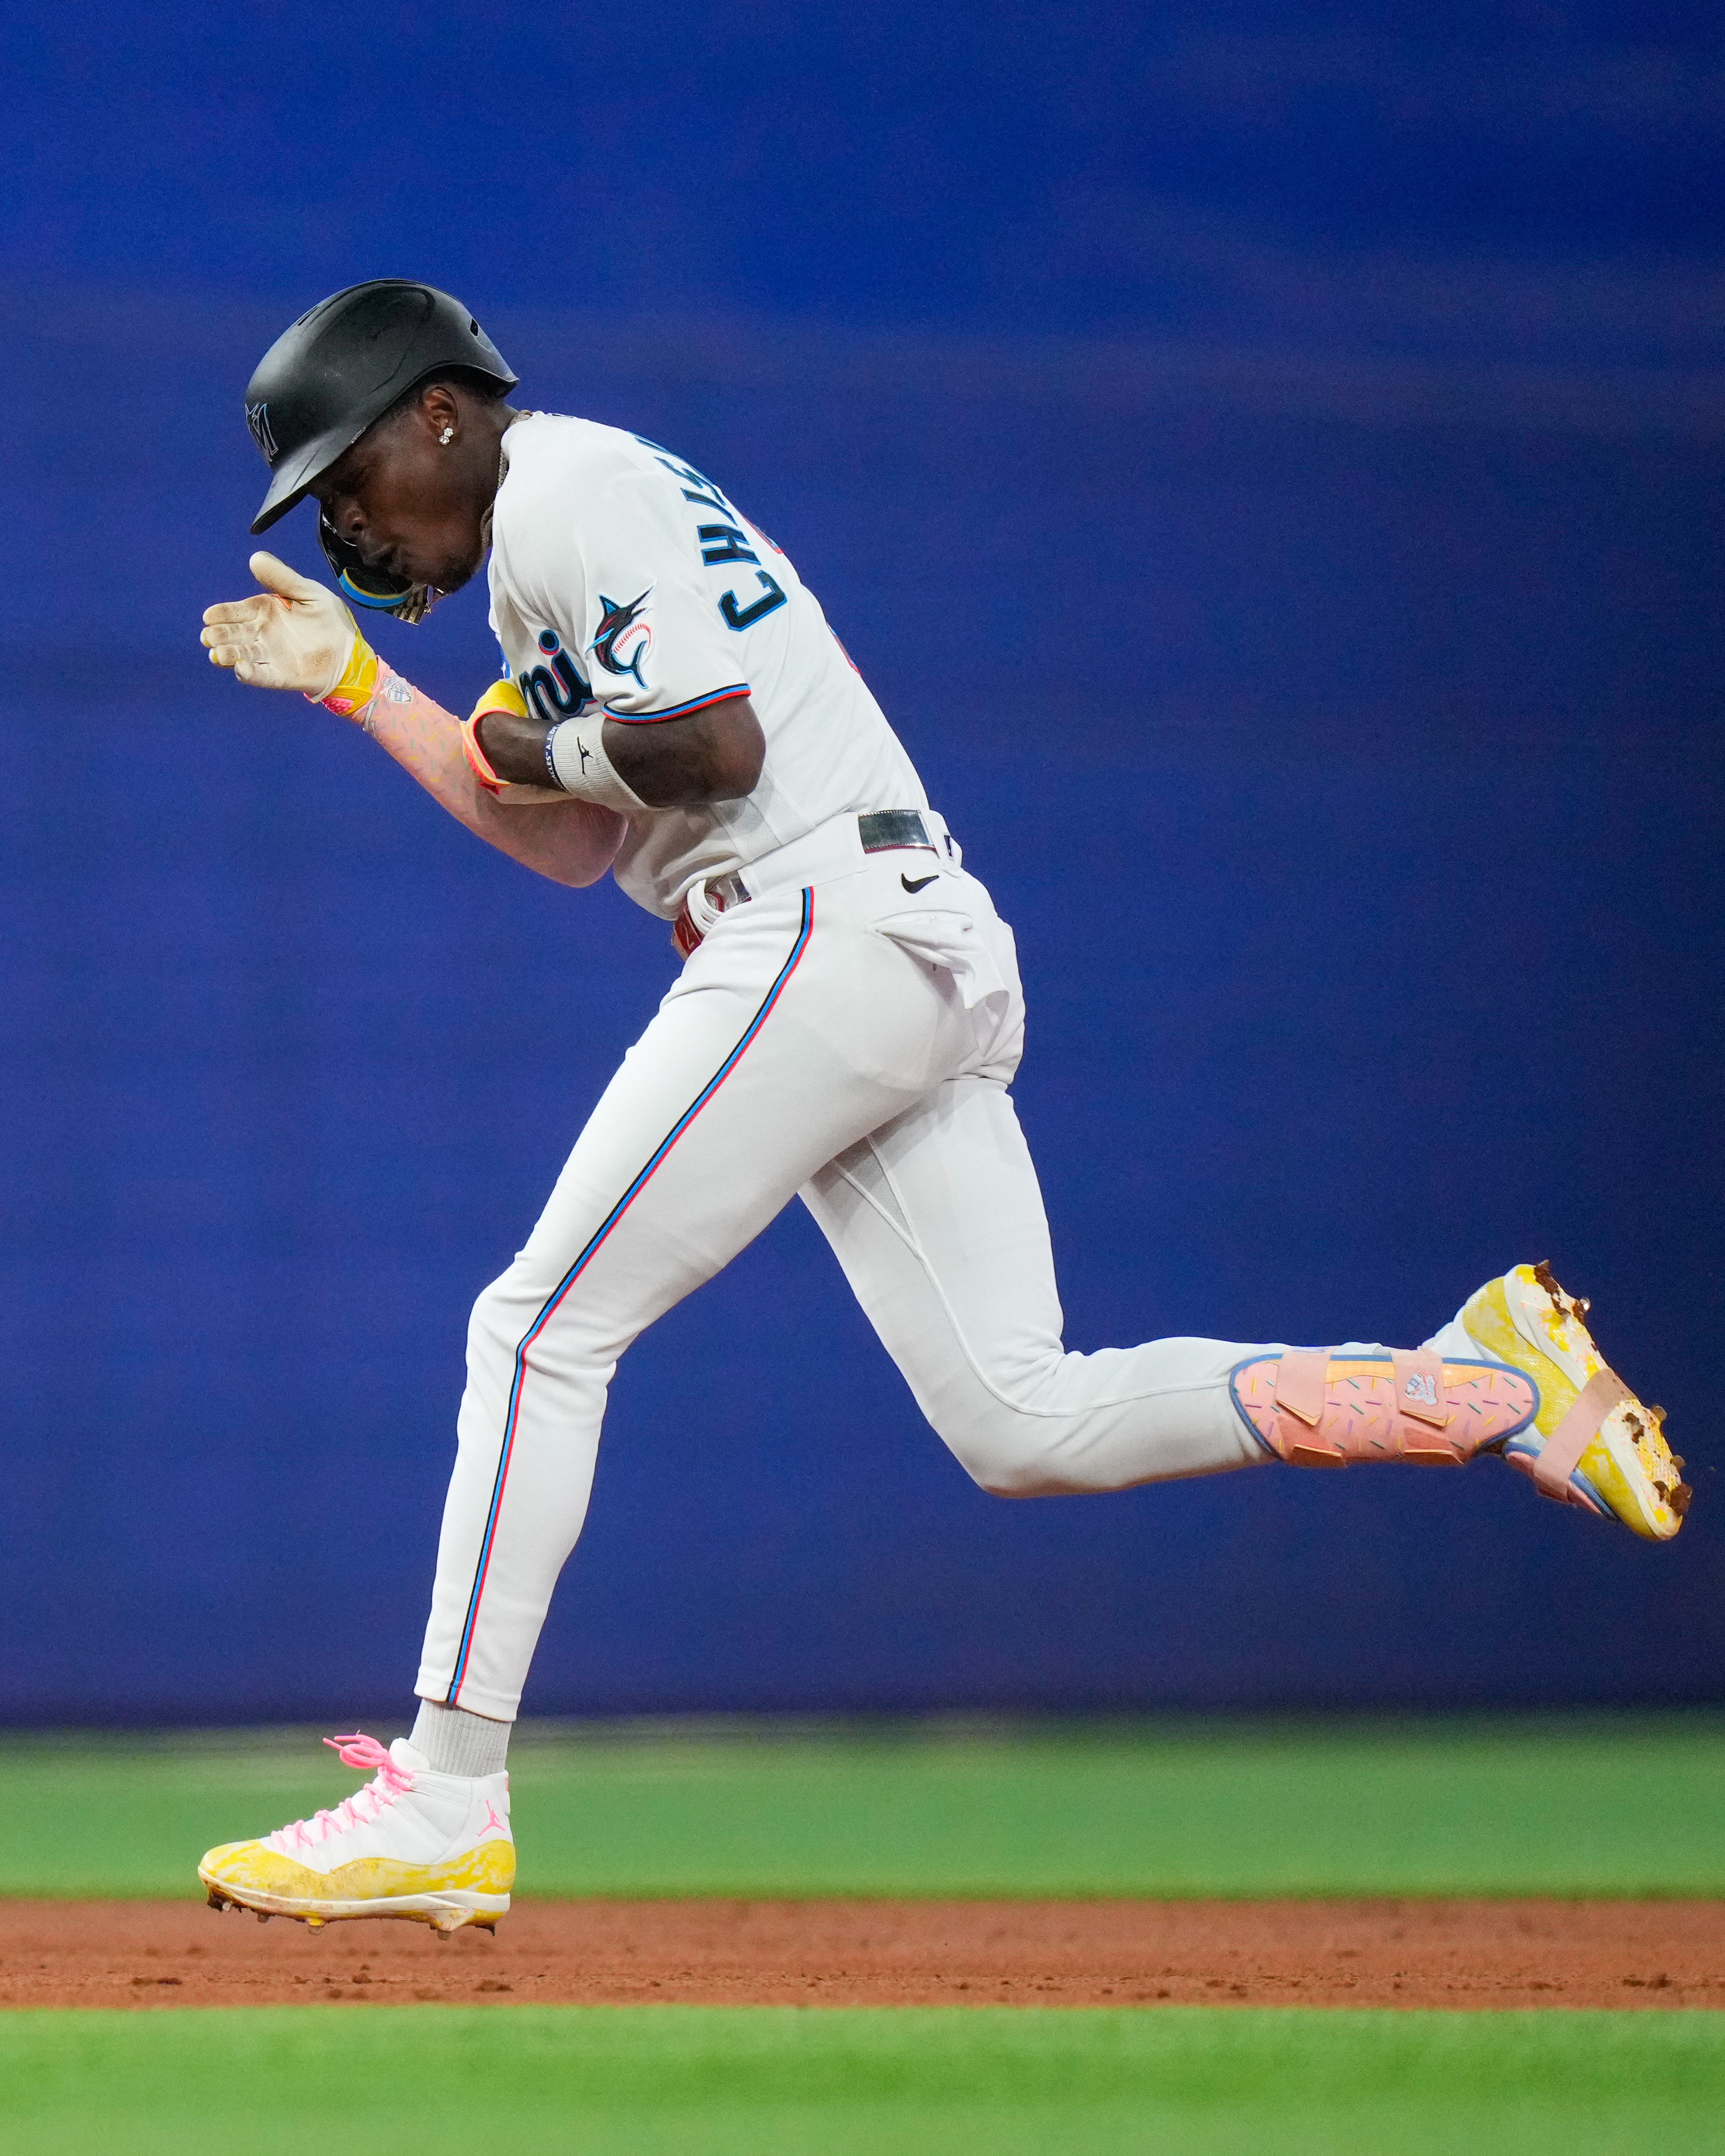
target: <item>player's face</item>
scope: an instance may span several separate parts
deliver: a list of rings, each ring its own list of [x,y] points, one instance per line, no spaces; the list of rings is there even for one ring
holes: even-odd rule
[[[481,521],[485,504],[476,497],[470,454],[452,454],[416,408],[362,437],[318,483],[313,491],[337,534],[356,548],[366,567],[448,593],[459,588],[476,572],[484,555]],[[488,467],[495,473],[495,448]]]

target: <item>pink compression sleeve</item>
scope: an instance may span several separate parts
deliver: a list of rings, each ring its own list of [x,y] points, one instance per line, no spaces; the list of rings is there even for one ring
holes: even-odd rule
[[[340,714],[352,718],[455,818],[483,839],[537,873],[572,887],[590,884],[606,873],[621,844],[627,826],[614,812],[580,800],[504,807],[477,784],[462,747],[459,721],[384,665],[380,666],[376,686],[362,707]]]

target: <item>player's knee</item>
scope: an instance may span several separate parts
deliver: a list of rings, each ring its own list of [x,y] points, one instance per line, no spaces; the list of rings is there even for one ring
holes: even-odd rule
[[[535,1291],[516,1280],[512,1268],[490,1282],[476,1298],[470,1314],[468,1333],[469,1356],[494,1358],[501,1354],[512,1358],[526,1331],[531,1327],[543,1301],[542,1291]]]
[[[483,1288],[471,1308],[467,1339],[469,1375],[482,1369],[495,1373],[512,1365],[531,1339],[534,1367],[542,1372],[584,1378],[602,1371],[607,1378],[628,1340],[595,1325],[591,1312],[564,1305],[548,1325],[541,1323],[547,1315],[547,1286],[544,1280],[514,1265]]]
[[[1056,1494],[1054,1487],[1022,1461],[989,1461],[965,1463],[973,1481],[989,1496],[1007,1499]]]
[[[1059,1426],[1004,1409],[983,1422],[968,1419],[962,1428],[939,1428],[939,1434],[973,1481],[988,1494],[1003,1498],[1021,1498],[1072,1493],[1089,1488],[1088,1483],[1073,1479],[1070,1462],[1063,1457]]]
[[[1086,1493],[1092,1486],[1085,1481],[1075,1480],[1055,1462],[1037,1457],[990,1462],[980,1468],[970,1468],[972,1477],[988,1494],[1002,1498],[1022,1498]]]
[[[497,1332],[505,1317],[506,1275],[501,1279],[493,1281],[480,1291],[471,1308],[469,1323],[470,1343],[480,1339],[490,1340]]]

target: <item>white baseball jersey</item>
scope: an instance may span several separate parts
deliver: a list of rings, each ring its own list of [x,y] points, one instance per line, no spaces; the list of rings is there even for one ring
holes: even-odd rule
[[[738,870],[850,811],[926,808],[929,803],[913,765],[788,557],[706,477],[672,453],[620,429],[578,418],[534,413],[511,426],[504,439],[508,470],[495,501],[490,574],[492,626],[530,707],[553,723],[595,701],[619,723],[645,724],[687,715],[731,696],[749,695],[766,737],[761,781],[747,799],[634,814],[613,871],[620,887],[649,911],[670,919],[697,880]]]

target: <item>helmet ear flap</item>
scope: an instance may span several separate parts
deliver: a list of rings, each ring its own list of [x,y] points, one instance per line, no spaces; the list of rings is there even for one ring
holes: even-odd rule
[[[403,581],[364,564],[357,549],[338,534],[320,511],[318,533],[322,549],[336,577],[344,597],[359,608],[387,613],[411,624],[419,622],[441,594],[426,584]]]

